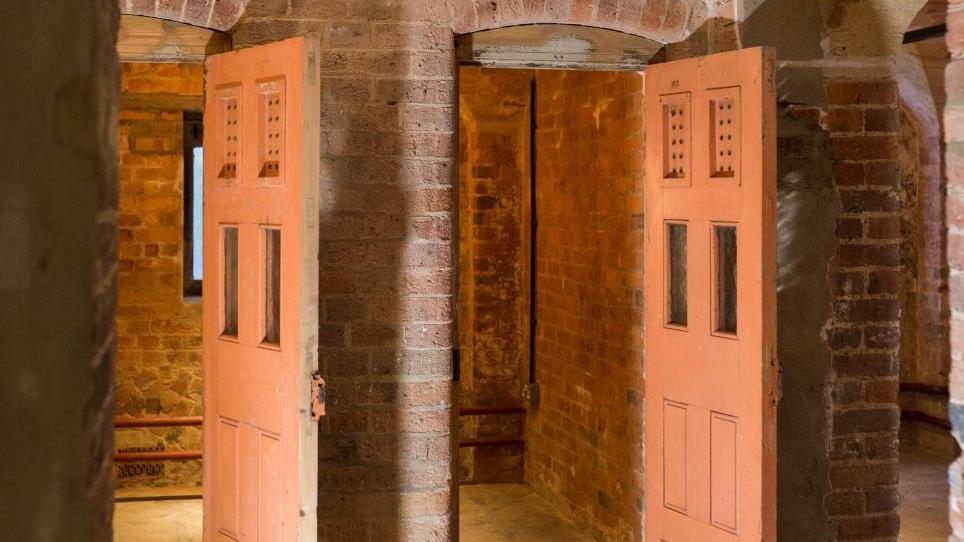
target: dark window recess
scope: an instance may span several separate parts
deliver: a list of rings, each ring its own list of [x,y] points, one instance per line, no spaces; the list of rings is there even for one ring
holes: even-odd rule
[[[716,331],[727,333],[736,333],[737,329],[737,235],[735,226],[714,226],[716,257],[715,265],[716,269],[715,285],[716,305]]]
[[[668,223],[667,228],[666,241],[668,250],[667,257],[668,267],[667,271],[669,284],[668,293],[668,324],[686,326],[688,322],[687,301],[687,225],[677,223]]]
[[[183,117],[183,161],[184,165],[183,184],[184,209],[183,224],[183,277],[184,293],[186,297],[200,296],[202,292],[203,232],[202,225],[203,203],[203,120],[201,112],[186,111]]]
[[[264,274],[265,278],[264,335],[263,342],[277,345],[280,344],[280,304],[281,294],[280,289],[281,234],[281,230],[272,228],[264,228],[265,242],[265,265]]]
[[[223,327],[222,334],[236,337],[238,333],[238,255],[239,240],[238,235],[239,231],[237,226],[227,226],[222,228],[224,249],[223,260]]]

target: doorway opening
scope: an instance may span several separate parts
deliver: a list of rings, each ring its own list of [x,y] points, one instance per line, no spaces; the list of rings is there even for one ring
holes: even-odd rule
[[[623,38],[619,33],[552,25],[533,25],[463,36],[457,42],[462,65],[459,70],[458,279],[458,363],[460,536],[463,541],[640,539],[642,535],[643,403],[642,317],[643,66],[659,45],[632,37],[638,56],[616,55],[612,46]],[[601,44],[594,57],[551,54],[572,52],[578,38]]]
[[[121,61],[121,101],[119,117],[118,297],[116,314],[117,350],[115,373],[117,392],[114,468],[115,495],[114,540],[201,540],[202,399],[201,308],[202,269],[200,263],[203,162],[202,131],[205,55],[230,50],[230,40],[226,34],[161,19],[126,15],[122,17],[117,48]]]
[[[945,209],[946,179],[943,157],[943,112],[947,101],[944,76],[949,56],[944,34],[947,11],[936,2],[929,2],[918,14],[905,35],[905,43],[897,59],[900,100],[898,119],[901,217],[900,222],[901,258],[900,294],[901,311],[899,351],[899,404],[901,415],[899,457],[900,541],[945,541],[951,534],[948,510],[948,467],[960,454],[960,447],[952,435],[948,412],[950,363],[948,285]]]
[[[642,194],[642,78],[639,73],[517,70],[465,67],[460,70],[460,412],[460,474],[462,483],[462,530],[468,540],[474,539],[465,529],[519,527],[539,517],[543,502],[577,523],[569,537],[636,532],[641,523],[642,479]],[[509,499],[533,503],[533,507],[498,507],[505,522],[492,522],[492,503]],[[486,533],[477,540],[507,535],[511,531]],[[540,536],[560,537],[550,531],[539,530]]]

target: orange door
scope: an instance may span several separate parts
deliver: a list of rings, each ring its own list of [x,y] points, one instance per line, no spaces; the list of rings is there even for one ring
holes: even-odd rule
[[[775,93],[772,49],[754,48],[647,67],[646,76],[646,279],[645,283],[647,540],[667,542],[775,541],[776,482],[775,247]]]
[[[317,434],[311,411],[312,372],[317,368],[317,231],[319,99],[315,46],[311,40],[297,39],[211,56],[207,63],[204,144],[204,277],[203,300],[204,424],[204,541],[276,541],[315,540],[317,492]]]

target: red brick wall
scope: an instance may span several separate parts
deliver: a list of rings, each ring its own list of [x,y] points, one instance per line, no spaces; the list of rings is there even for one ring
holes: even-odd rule
[[[944,114],[946,153],[945,162],[948,186],[947,199],[947,257],[949,269],[949,279],[951,318],[951,376],[950,383],[951,401],[949,409],[954,434],[959,443],[964,442],[964,317],[964,212],[964,8],[962,0],[952,0],[949,4],[947,44],[951,54],[946,77],[947,104]],[[954,533],[954,541],[964,541],[964,480],[961,475],[964,470],[964,460],[958,459],[950,468],[951,492],[951,522]]]
[[[541,403],[529,414],[527,435],[526,480],[542,495],[605,540],[641,540],[642,442],[644,385],[642,340],[643,158],[642,77],[634,73],[539,71],[537,77],[537,208],[539,227],[537,235],[537,355],[536,378],[541,388]]]
[[[523,388],[528,376],[529,342],[529,275],[530,85],[534,72],[527,70],[506,70],[461,67],[459,75],[459,342],[461,353],[461,376],[459,384],[460,406],[518,406],[523,404]],[[523,449],[520,445],[461,449],[459,460],[460,478],[463,482],[521,482],[523,478]],[[524,415],[462,416],[460,426],[460,439],[522,436]]]
[[[129,416],[167,415],[172,416],[201,415],[201,306],[199,300],[185,300],[183,293],[183,110],[200,110],[203,90],[203,65],[125,62],[121,80],[122,106],[119,115],[120,200],[118,213],[117,392],[117,414]],[[166,449],[201,449],[200,428],[163,428],[151,430],[118,430],[115,444],[117,448],[162,446]],[[129,477],[115,468],[117,486],[154,485],[201,485],[200,461],[164,462],[164,473]]]
[[[831,134],[835,184],[840,196],[841,212],[837,227],[839,246],[829,275],[835,298],[833,316],[827,327],[827,338],[832,349],[834,373],[832,400],[833,415],[830,480],[832,492],[826,499],[827,511],[837,525],[837,540],[868,540],[896,536],[898,528],[897,505],[899,410],[897,404],[900,299],[900,214],[896,85],[892,79],[873,80],[830,80],[827,84],[829,103],[827,120]]]

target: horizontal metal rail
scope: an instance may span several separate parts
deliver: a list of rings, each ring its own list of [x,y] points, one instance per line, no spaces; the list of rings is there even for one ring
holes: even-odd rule
[[[481,438],[477,439],[467,439],[459,442],[459,448],[469,448],[493,446],[502,446],[525,445],[525,440],[518,438]]]
[[[491,407],[461,407],[459,411],[460,416],[494,415],[509,414],[523,414],[527,412],[525,407],[519,406],[495,406]]]
[[[114,424],[115,428],[141,428],[152,427],[175,426],[202,426],[202,416],[162,417],[158,416],[156,417],[116,417]]]
[[[173,461],[196,460],[202,459],[202,450],[155,450],[157,451],[133,452],[118,452],[113,455],[113,461],[118,463],[164,461]],[[171,417],[153,416],[151,417],[116,417],[114,423],[115,428],[122,429],[156,427],[193,426],[202,426],[202,416],[189,416]]]
[[[459,411],[460,416],[504,415],[519,414],[525,414],[527,411],[525,407],[519,406],[482,406],[478,407],[461,407]],[[524,445],[525,441],[521,438],[513,437],[511,438],[480,438],[460,440],[459,444],[459,448],[469,448],[499,446],[511,446]]]
[[[117,497],[114,498],[114,503],[137,502],[170,501],[175,500],[187,500],[202,499],[203,495],[200,493],[194,493],[192,494],[160,495],[129,496]]]
[[[114,462],[122,463],[129,462],[171,461],[174,460],[195,460],[202,459],[202,451],[198,450],[174,450],[170,451],[132,452],[119,452],[114,454],[113,458]]]
[[[901,413],[901,421],[915,421],[929,424],[948,431],[952,429],[951,423],[947,420],[941,419],[922,412],[907,410],[903,410]]]
[[[940,396],[949,396],[949,388],[945,385],[937,385],[903,382],[899,386],[899,391],[904,392],[912,392]]]

